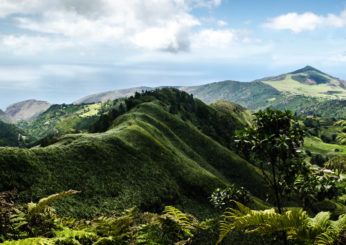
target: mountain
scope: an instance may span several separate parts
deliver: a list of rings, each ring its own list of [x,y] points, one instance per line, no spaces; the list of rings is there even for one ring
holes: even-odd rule
[[[307,66],[303,68],[290,73],[285,74],[273,77],[270,77],[259,80],[260,81],[271,86],[279,91],[289,95],[302,95],[312,97],[322,98],[329,99],[346,99],[346,88],[343,81],[339,79],[322,72],[317,69],[310,66]]]
[[[344,114],[340,110],[341,101],[346,100],[346,82],[342,80],[327,74],[311,66],[307,66],[292,72],[276,76],[268,77],[256,80],[252,82],[241,82],[228,80],[197,86],[176,87],[179,89],[192,94],[206,103],[214,103],[219,100],[225,100],[234,102],[252,110],[257,110],[269,107],[284,109],[289,109],[297,113],[318,114],[327,114],[331,117],[340,118]],[[75,104],[100,102],[118,98],[130,96],[137,92],[155,89],[148,87],[139,87],[122,90],[117,90],[88,96],[75,102]],[[329,113],[317,111],[330,105]],[[334,109],[339,112],[334,114]],[[308,108],[303,107],[308,106]]]
[[[15,122],[22,120],[30,120],[36,117],[50,107],[50,105],[48,102],[35,100],[27,100],[25,101],[19,102],[11,105],[6,109],[5,113]]]
[[[133,88],[125,89],[110,91],[102,93],[95,94],[84,97],[74,102],[73,104],[85,104],[92,103],[105,102],[109,100],[114,100],[120,98],[132,96],[136,92],[146,91],[148,90],[152,90],[154,89],[150,87],[146,87],[142,86],[144,87],[137,87]]]
[[[196,99],[186,93],[171,89],[164,89],[156,91],[148,92],[125,100],[121,105],[117,105],[100,119],[101,124],[108,120],[107,126],[96,133],[86,133],[64,135],[55,143],[45,147],[34,147],[30,149],[0,148],[0,191],[15,189],[19,191],[20,200],[24,202],[32,200],[63,190],[74,189],[82,191],[80,195],[67,199],[58,204],[57,208],[63,212],[81,216],[110,212],[136,206],[143,210],[160,210],[166,204],[176,205],[192,212],[208,214],[212,210],[206,201],[214,189],[233,183],[245,187],[255,196],[264,198],[267,191],[257,168],[245,161],[228,147],[230,136],[241,126],[239,121],[234,121],[235,112],[245,113],[245,110],[226,104],[217,106],[222,112]]]
[[[192,94],[196,97],[207,103],[211,103],[215,102],[219,100],[225,100],[232,101],[236,103],[246,107],[250,109],[256,109],[267,106],[268,102],[274,100],[280,96],[280,92],[276,89],[268,85],[261,82],[248,82],[226,81],[222,81],[199,86],[187,87],[180,87],[180,89],[187,92]]]

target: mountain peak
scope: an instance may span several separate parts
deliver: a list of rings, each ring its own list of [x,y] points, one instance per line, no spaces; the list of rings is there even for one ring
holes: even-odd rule
[[[312,72],[316,72],[324,74],[323,72],[309,65],[308,65],[303,68],[297,70],[291,73],[294,74],[301,73]]]

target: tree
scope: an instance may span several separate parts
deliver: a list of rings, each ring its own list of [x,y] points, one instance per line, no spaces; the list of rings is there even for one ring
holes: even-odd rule
[[[288,111],[284,112],[270,109],[255,113],[254,126],[249,127],[237,136],[237,141],[239,149],[247,156],[251,157],[261,169],[266,182],[273,191],[276,205],[280,214],[282,211],[282,203],[284,195],[291,191],[296,178],[301,172],[306,170],[306,166],[301,157],[299,147],[302,147],[304,134],[299,124],[295,122],[292,114]]]
[[[262,171],[265,180],[273,192],[276,206],[280,215],[283,212],[282,199],[292,191],[296,177],[302,172],[306,170],[305,164],[300,155],[299,147],[303,145],[303,131],[297,122],[295,122],[292,113],[288,111],[280,111],[269,109],[255,113],[254,125],[249,127],[239,134],[236,141],[240,150],[247,156],[252,158],[252,162],[255,162]],[[284,240],[286,244],[286,235],[284,235]]]

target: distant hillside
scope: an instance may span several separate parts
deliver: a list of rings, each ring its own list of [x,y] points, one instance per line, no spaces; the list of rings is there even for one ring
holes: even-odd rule
[[[45,111],[50,107],[50,103],[43,101],[31,100],[28,100],[20,102],[11,105],[7,108],[5,112],[9,118],[15,122],[22,120],[29,120],[33,119]]]
[[[250,82],[225,81],[196,86],[176,87],[179,89],[192,94],[196,97],[209,104],[221,100],[234,102],[252,110],[256,110],[263,109],[270,106],[276,108],[286,108],[298,113],[319,114],[325,114],[337,118],[343,118],[344,113],[340,111],[339,105],[343,104],[346,99],[346,82],[340,79],[336,78],[310,66],[288,73],[276,76],[268,77]],[[86,104],[103,102],[120,98],[128,97],[135,94],[135,92],[150,91],[154,89],[149,87],[138,87],[120,90],[117,90],[91,95],[78,100],[73,104]],[[325,108],[329,106],[329,113],[318,111]],[[317,107],[315,103],[319,103]]]
[[[16,124],[29,138],[29,143],[34,143],[47,137],[53,138],[69,133],[74,133],[82,131],[87,131],[91,124],[95,123],[98,117],[98,114],[102,108],[100,104],[72,105],[61,104],[63,105],[52,105],[49,109],[42,113],[34,119],[29,121],[21,121]]]
[[[82,190],[81,195],[62,202],[58,205],[59,210],[71,212],[75,215],[86,215],[122,209],[136,205],[143,210],[159,210],[164,205],[173,204],[195,213],[209,213],[207,200],[213,189],[233,183],[246,187],[253,195],[264,197],[266,190],[258,170],[226,147],[228,135],[236,129],[239,122],[233,122],[233,117],[225,115],[184,93],[176,90],[165,89],[137,96],[125,101],[120,114],[110,110],[110,115],[101,120],[112,120],[110,127],[103,132],[68,135],[61,138],[58,142],[47,147],[37,147],[30,149],[0,148],[0,191],[18,189],[22,201],[36,200],[40,197],[63,190],[71,189]]]
[[[199,86],[189,87],[181,87],[180,89],[189,93],[191,93],[196,97],[202,100],[207,103],[211,103],[215,102],[219,100],[226,100],[231,101],[251,109],[255,109],[267,106],[268,102],[280,96],[280,92],[274,88],[261,82],[251,82],[251,83],[232,81],[223,81]]]
[[[84,97],[74,102],[74,104],[83,104],[94,103],[105,102],[109,100],[114,100],[120,98],[132,96],[135,92],[147,91],[148,90],[153,90],[153,88],[147,87],[138,87],[134,88],[124,89],[111,91],[95,94]]]
[[[285,74],[274,77],[265,78],[260,80],[260,81],[269,85],[282,92],[286,93],[290,95],[302,95],[312,97],[316,97],[328,99],[346,99],[346,88],[344,84],[340,79],[333,77],[314,68],[310,66],[307,66],[303,68],[290,73]]]

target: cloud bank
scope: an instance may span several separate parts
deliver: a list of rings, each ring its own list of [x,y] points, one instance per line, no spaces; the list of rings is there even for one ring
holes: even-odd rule
[[[192,43],[198,41],[194,38],[198,33],[202,36],[217,36],[218,38],[209,38],[207,42],[213,41],[213,46],[217,46],[220,38],[222,46],[226,40],[230,40],[231,30],[218,30],[227,25],[220,20],[221,24],[211,30],[204,28],[200,19],[192,14],[192,10],[199,8],[215,8],[221,4],[222,0],[126,0],[95,0],[91,1],[73,0],[1,0],[0,5],[0,18],[9,20],[26,33],[6,35],[0,36],[0,41],[4,46],[11,47],[19,54],[22,50],[24,54],[36,53],[43,49],[61,49],[81,45],[96,45],[101,44],[124,46],[136,49],[155,50],[176,53],[189,51]]]
[[[280,30],[289,30],[295,33],[299,33],[305,31],[312,31],[318,28],[325,27],[331,27],[340,28],[346,26],[346,9],[338,15],[332,14],[322,15],[318,15],[312,12],[307,12],[300,14],[293,12],[278,16],[267,21],[264,26],[271,29]]]

